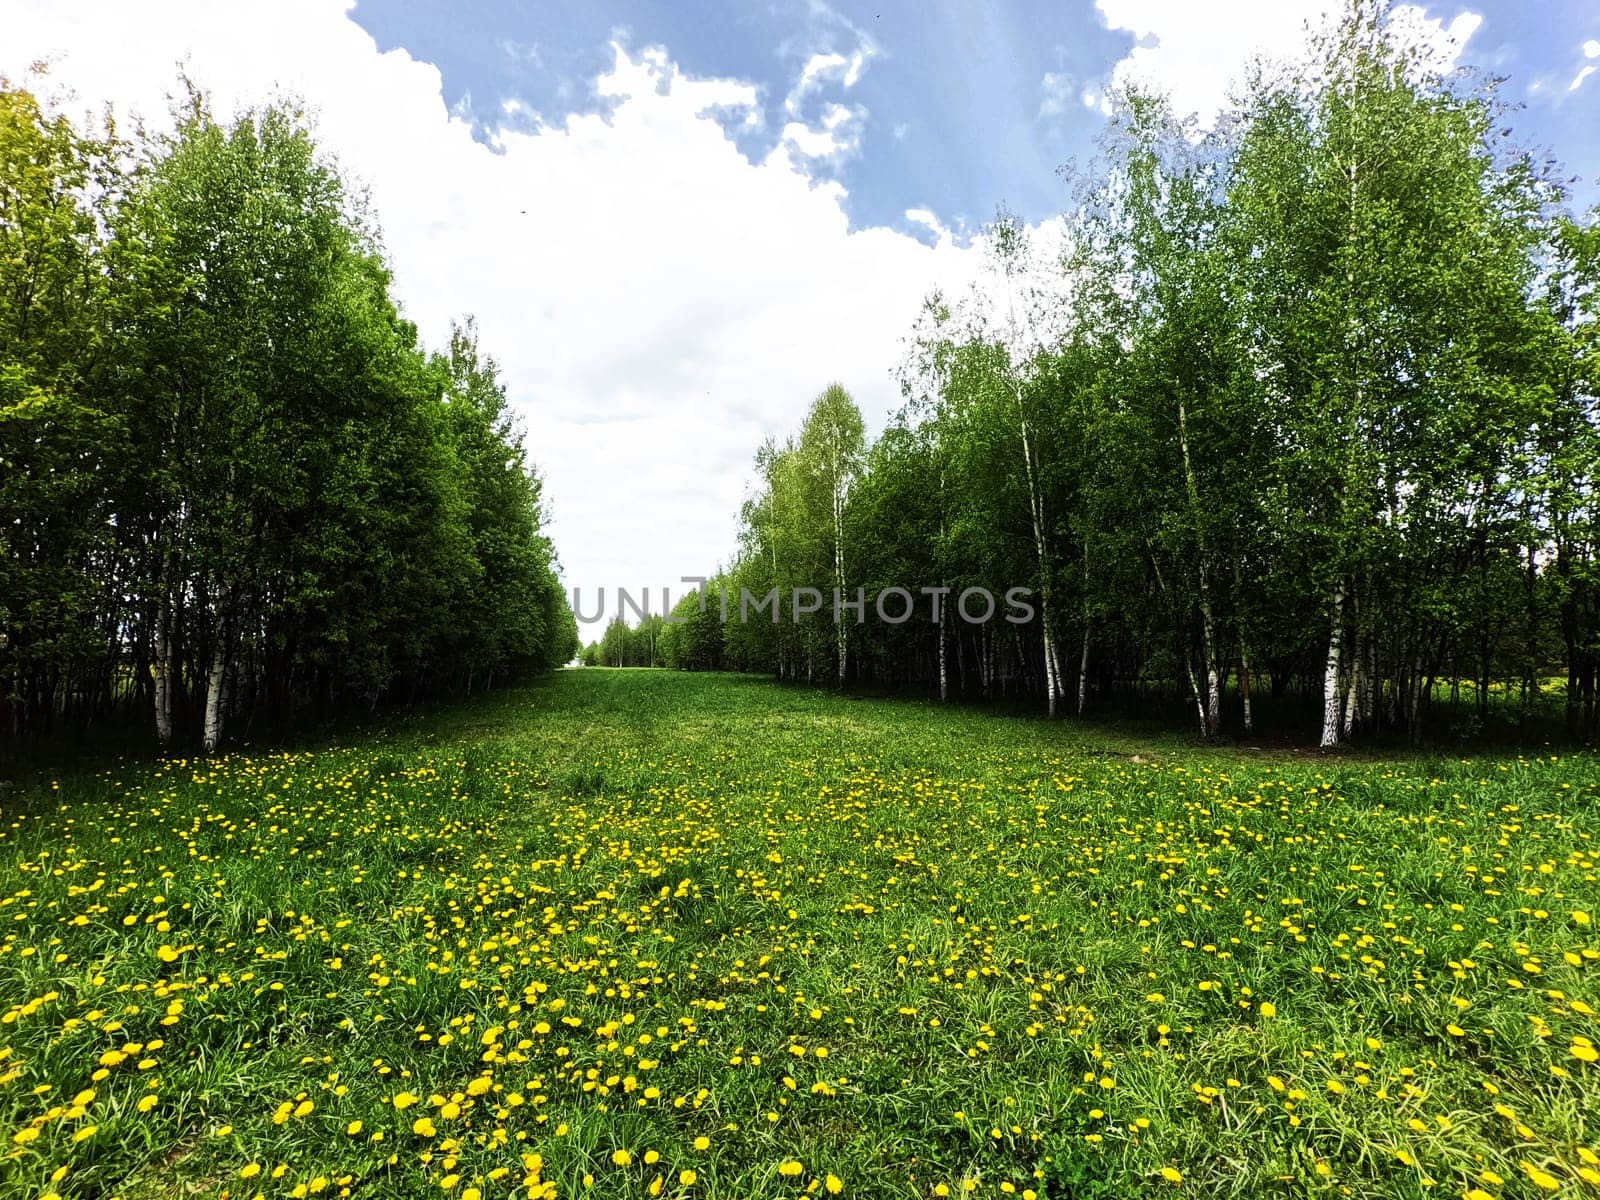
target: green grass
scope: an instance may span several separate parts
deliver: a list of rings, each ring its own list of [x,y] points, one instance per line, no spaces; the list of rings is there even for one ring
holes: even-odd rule
[[[342,746],[71,773],[8,791],[0,853],[0,1197],[339,1196],[687,1195],[701,1197],[1028,1195],[1512,1196],[1593,1194],[1600,1183],[1597,944],[1596,762],[1590,758],[1377,761],[1210,750],[1078,726],[787,689],[744,678],[595,670],[566,672],[532,688],[371,728]]]

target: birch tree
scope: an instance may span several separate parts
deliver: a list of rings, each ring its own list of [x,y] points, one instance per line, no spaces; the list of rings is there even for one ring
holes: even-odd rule
[[[846,682],[852,617],[837,608],[840,599],[850,599],[848,570],[852,559],[846,541],[845,512],[850,493],[860,471],[864,447],[864,428],[860,411],[845,388],[832,383],[814,400],[802,428],[794,460],[804,474],[814,543],[822,548],[834,594],[826,606],[834,625],[836,683],[842,687]]]
[[[1321,745],[1338,746],[1372,704],[1375,593],[1407,524],[1460,488],[1445,477],[1460,459],[1429,460],[1429,430],[1482,428],[1483,405],[1493,401],[1496,346],[1506,328],[1496,310],[1523,308],[1528,191],[1516,167],[1506,174],[1489,147],[1491,109],[1481,97],[1453,88],[1423,57],[1396,43],[1378,0],[1356,0],[1323,40],[1312,69],[1278,82],[1258,82],[1236,164],[1228,203],[1236,266],[1245,282],[1257,368],[1281,431],[1284,453],[1278,461],[1295,538],[1308,548],[1307,574],[1316,589],[1327,634],[1322,671]],[[1427,671],[1420,645],[1394,671],[1394,685],[1415,690]],[[1482,509],[1461,519],[1485,519]]]

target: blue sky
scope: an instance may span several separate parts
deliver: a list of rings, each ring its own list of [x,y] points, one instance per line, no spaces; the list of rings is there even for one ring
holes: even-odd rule
[[[734,549],[737,516],[762,439],[794,431],[811,399],[833,381],[850,389],[874,432],[903,401],[897,372],[921,304],[933,287],[958,297],[984,285],[985,257],[970,239],[1004,201],[1047,244],[1070,192],[1057,168],[1092,156],[1107,85],[1135,78],[1170,92],[1179,111],[1213,117],[1252,55],[1292,56],[1328,0],[1076,0],[970,4],[775,2],[768,5],[378,0],[0,0],[0,72],[21,79],[35,60],[52,60],[45,90],[79,111],[106,103],[160,124],[181,63],[224,113],[287,94],[310,107],[320,144],[368,200],[384,241],[400,306],[429,346],[446,345],[452,320],[474,314],[485,348],[497,357],[531,455],[544,474],[553,534],[569,585],[596,588],[660,589],[713,568]],[[1600,170],[1600,1],[1455,0],[1393,10],[1406,41],[1441,64],[1464,63],[1501,76],[1518,140],[1558,157],[1592,203]]]
[[[353,16],[384,48],[399,46],[440,66],[447,97],[487,129],[501,123],[503,102],[519,99],[548,123],[598,108],[593,82],[610,64],[613,39],[631,47],[662,46],[686,73],[751,80],[761,86],[768,121],[737,139],[751,156],[766,154],[782,128],[786,96],[806,61],[817,53],[867,56],[849,101],[864,111],[859,150],[824,170],[845,185],[851,222],[919,231],[903,213],[925,207],[955,229],[980,227],[1001,201],[1035,222],[1061,210],[1067,193],[1058,167],[1088,163],[1104,117],[1080,101],[1084,88],[1102,88],[1139,38],[1132,29],[1110,27],[1093,0],[991,4],[930,4],[890,0],[826,5],[783,0],[763,5],[465,0],[446,6],[415,0],[358,0]],[[1482,16],[1461,61],[1507,79],[1502,98],[1522,107],[1510,117],[1521,142],[1582,176],[1580,203],[1600,200],[1600,74],[1569,90],[1584,65],[1583,43],[1600,39],[1600,4],[1592,0],[1484,0],[1475,4],[1424,4],[1426,14],[1445,23],[1466,10]],[[827,97],[810,95],[801,115],[814,120]],[[1051,105],[1052,87],[1071,102]]]

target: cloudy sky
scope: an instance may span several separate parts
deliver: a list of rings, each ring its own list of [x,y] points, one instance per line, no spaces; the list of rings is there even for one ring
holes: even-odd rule
[[[0,72],[17,79],[40,58],[74,110],[106,100],[159,121],[181,62],[225,110],[285,90],[310,102],[324,143],[371,193],[404,307],[431,345],[441,345],[453,317],[472,312],[504,373],[545,484],[568,586],[640,589],[705,571],[728,556],[753,454],[763,437],[793,430],[813,396],[834,379],[852,389],[875,431],[900,402],[892,373],[922,296],[935,284],[958,290],[981,269],[969,239],[1003,202],[1031,223],[1046,223],[1065,203],[1062,165],[1087,162],[1104,119],[1100,99],[1110,82],[1136,75],[1168,89],[1180,110],[1210,117],[1251,56],[1292,54],[1323,0],[1028,0],[1010,4],[774,0],[758,5],[607,0],[282,0],[239,4],[227,0],[0,0]],[[1405,10],[1418,35],[1451,60],[1502,79],[1520,142],[1563,163],[1585,204],[1600,198],[1600,5],[1591,0],[1454,0]]]

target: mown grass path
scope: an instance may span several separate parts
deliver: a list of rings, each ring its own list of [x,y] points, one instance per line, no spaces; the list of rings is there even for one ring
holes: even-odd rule
[[[341,746],[70,774],[10,791],[0,839],[0,1197],[625,1197],[1302,1195],[1487,1197],[1600,1194],[1597,766],[1590,757],[1381,762],[1277,758],[1126,743],[1092,728],[785,689],[743,678],[587,670],[471,705],[389,723]]]

